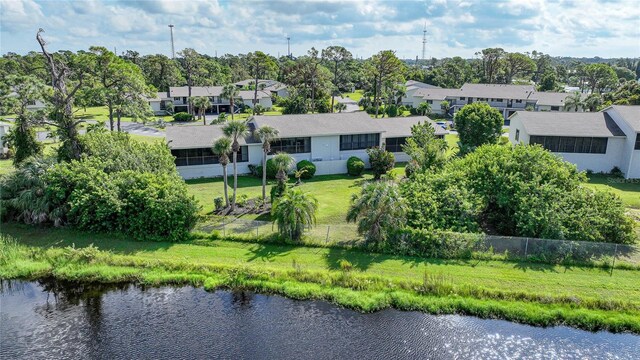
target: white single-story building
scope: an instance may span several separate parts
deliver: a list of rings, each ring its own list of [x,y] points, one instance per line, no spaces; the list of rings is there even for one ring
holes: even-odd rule
[[[575,108],[566,108],[565,103],[566,98],[572,93],[546,92],[538,92],[533,85],[482,84],[465,83],[460,89],[418,88],[412,91],[408,91],[402,99],[402,104],[417,107],[423,102],[431,104],[433,113],[442,113],[440,103],[446,99],[451,108],[449,112],[453,115],[464,106],[476,102],[484,102],[500,111],[506,119],[519,110],[531,109],[533,111],[568,112],[575,111]],[[584,111],[581,107],[577,111]]]
[[[283,97],[288,97],[289,93],[286,85],[278,81],[274,80],[262,79],[258,79],[258,89],[266,91],[271,93],[272,97],[274,96]],[[255,79],[247,79],[234,83],[238,88],[245,89],[249,89],[255,85]]]
[[[346,161],[350,156],[358,156],[368,165],[367,148],[385,145],[388,151],[393,152],[400,163],[409,159],[402,151],[401,146],[411,134],[411,126],[420,122],[430,122],[436,131],[436,136],[445,136],[446,131],[426,117],[417,117],[373,119],[364,112],[349,113],[315,114],[271,116],[254,116],[248,122],[251,133],[263,126],[271,126],[279,131],[279,138],[271,142],[271,155],[280,152],[290,153],[297,161],[306,160],[313,161],[317,168],[317,175],[347,173]],[[217,158],[211,151],[211,147],[215,140],[223,136],[222,125],[195,126],[170,126],[166,130],[168,144],[176,160],[176,166],[182,177],[186,179],[222,176],[222,169]],[[237,160],[239,173],[250,173],[249,164],[260,165],[262,160],[262,143],[252,135],[240,140],[241,150]]]
[[[607,108],[600,112],[568,113],[558,113],[519,111],[510,117],[511,123],[509,138],[512,144],[539,144],[569,162],[576,164],[579,170],[609,173],[615,166],[624,173],[625,178],[640,178],[640,106],[623,106],[615,105]]]
[[[154,98],[147,99],[154,114],[159,115],[166,114],[166,107],[169,101],[173,103],[174,108],[174,112],[186,112],[188,108],[189,89],[186,85],[182,87],[170,87],[169,92],[158,92]],[[218,114],[224,112],[229,113],[231,112],[229,99],[222,97],[223,86],[211,86],[209,87],[191,87],[191,97],[197,97],[204,96],[209,98],[211,102],[211,107],[205,112],[208,114]],[[239,112],[239,105],[243,104],[249,107],[253,108],[253,103],[255,92],[252,90],[240,90],[238,97],[234,102],[235,112]],[[271,108],[273,105],[271,96],[271,92],[263,90],[257,90],[257,103],[266,108]]]

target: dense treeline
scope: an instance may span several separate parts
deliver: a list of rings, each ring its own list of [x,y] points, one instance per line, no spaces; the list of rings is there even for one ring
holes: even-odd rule
[[[447,88],[458,88],[466,82],[516,84],[535,84],[540,91],[561,91],[564,85],[575,86],[586,92],[601,93],[617,89],[622,83],[640,78],[640,59],[623,58],[601,62],[587,62],[575,59],[557,58],[534,50],[530,53],[511,53],[499,48],[489,48],[479,51],[473,59],[457,57],[415,62],[398,60],[393,51],[383,51],[367,59],[357,59],[343,46],[331,46],[323,50],[311,49],[305,54],[296,58],[284,56],[277,58],[258,51],[242,54],[213,57],[188,48],[178,52],[175,60],[160,54],[142,55],[132,49],[117,55],[103,47],[92,47],[86,51],[59,51],[52,54],[55,60],[84,75],[84,91],[79,91],[75,98],[76,106],[107,105],[116,117],[124,112],[131,116],[145,116],[142,106],[122,105],[137,102],[137,97],[127,98],[118,93],[118,81],[128,80],[128,93],[148,95],[154,91],[167,91],[170,86],[218,86],[249,79],[275,79],[291,86],[294,97],[285,104],[288,113],[329,111],[336,106],[334,96],[357,89],[363,89],[371,105],[397,103],[392,99],[403,96],[403,89],[398,89],[395,83],[407,80],[416,80]],[[38,52],[31,52],[25,55],[7,53],[0,58],[0,78],[5,79],[10,75],[35,77],[45,84],[52,83],[45,58]],[[116,79],[116,74],[133,73],[122,79]],[[629,99],[608,99],[613,103]],[[246,86],[254,90],[256,83]]]

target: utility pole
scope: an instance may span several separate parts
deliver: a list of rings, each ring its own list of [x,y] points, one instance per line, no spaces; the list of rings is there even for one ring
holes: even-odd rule
[[[424,62],[426,55],[426,49],[427,39],[427,35],[426,20],[425,23],[423,32],[422,49],[422,59]]]
[[[174,43],[173,30],[174,26],[173,24],[169,24],[168,27],[170,28],[171,40],[171,47],[172,59],[175,59],[175,52]]]
[[[291,58],[290,45],[290,36],[287,35],[287,53],[289,58]]]

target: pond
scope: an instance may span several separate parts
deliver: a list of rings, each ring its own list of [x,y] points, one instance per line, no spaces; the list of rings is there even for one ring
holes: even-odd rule
[[[216,291],[207,292],[200,288],[184,287],[144,288],[132,285],[106,286],[41,281],[37,282],[4,281],[0,297],[0,358],[13,359],[34,358],[149,359],[172,358],[295,359],[305,358],[316,359],[358,358],[503,359],[508,358],[561,359],[631,359],[638,355],[640,337],[630,334],[592,333],[564,327],[542,328],[501,321],[454,315],[437,316],[414,312],[386,310],[371,314],[362,314],[319,301],[299,301],[247,292]]]

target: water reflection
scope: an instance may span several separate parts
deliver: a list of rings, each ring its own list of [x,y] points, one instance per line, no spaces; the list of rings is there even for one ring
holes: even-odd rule
[[[561,327],[543,329],[499,321],[460,316],[432,316],[419,313],[388,310],[370,314],[361,314],[322,302],[298,301],[240,291],[208,293],[199,288],[147,288],[128,285],[73,284],[46,280],[37,282],[2,282],[0,288],[0,358],[16,359],[27,358],[140,358],[192,358],[277,359],[395,358],[476,359],[533,358],[622,359],[635,357],[640,346],[640,337],[628,334],[592,333]]]

